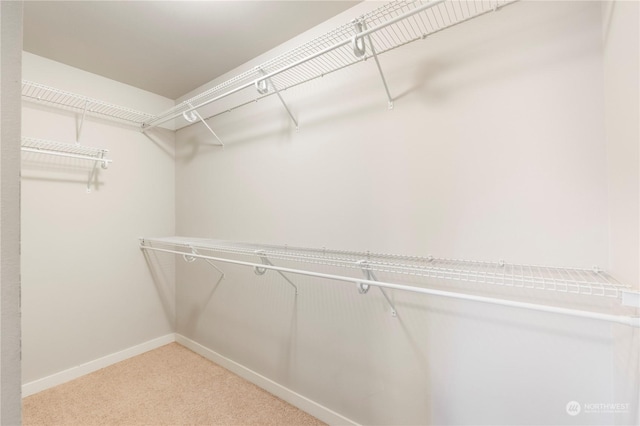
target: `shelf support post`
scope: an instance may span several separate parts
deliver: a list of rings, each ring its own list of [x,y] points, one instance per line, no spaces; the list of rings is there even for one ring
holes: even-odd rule
[[[106,161],[102,161],[104,157],[104,151],[101,151],[98,155],[99,158],[95,161],[92,169],[90,173],[88,178],[86,191],[87,193],[91,193],[91,183],[95,177],[96,176],[98,164],[102,163],[102,168],[106,169],[108,164]]]
[[[85,100],[83,110],[78,128],[77,127],[76,143],[79,143],[82,130],[86,113],[88,106],[88,100]]]
[[[222,141],[209,125],[206,122],[196,109],[183,113],[183,118],[190,123],[194,123],[195,121],[200,120],[205,126],[214,136],[218,141],[219,143],[215,145],[224,147],[224,143]],[[193,107],[191,103],[186,104],[191,108]]]
[[[262,264],[270,266],[275,266],[266,256],[264,250],[256,250],[255,253],[261,260]],[[298,294],[298,289],[296,285],[286,276],[281,271],[276,269],[275,271],[280,275],[294,288],[296,297]],[[262,275],[266,273],[267,269],[265,268],[256,267],[254,267],[254,271],[256,275]]]
[[[373,43],[370,34],[366,35],[371,51],[371,52],[382,80],[383,85],[388,99],[388,109],[390,110],[394,108],[393,101],[382,69]],[[361,56],[365,55],[364,42],[360,48],[358,41],[363,39],[357,35],[367,29],[366,21],[362,18],[352,20],[355,27],[356,31],[353,41],[354,54],[357,56]]]
[[[279,90],[270,78],[267,78],[262,80],[257,80],[255,84],[257,91],[261,94],[266,94],[268,91],[268,85],[272,85],[271,86],[282,104],[284,108],[295,125],[296,131],[300,129],[297,121],[288,107],[286,103],[281,95]],[[267,74],[260,68],[258,68],[259,74],[263,75]]]
[[[367,281],[379,281],[374,273],[370,268],[368,262],[364,260],[358,262]],[[378,287],[390,307],[392,317],[397,318],[397,312],[394,305],[391,301],[384,289],[382,287]],[[370,288],[370,284],[358,283],[357,287],[360,294],[366,294]]]
[[[219,278],[214,285],[214,288],[217,288],[218,284],[225,278],[225,273],[219,268],[210,260],[203,257],[199,257],[216,270],[221,274]],[[184,260],[189,263],[194,262],[197,258],[194,256],[189,256],[188,254],[184,254],[183,257]],[[191,250],[192,254],[197,255],[195,256],[200,256],[200,253],[192,246],[188,246]]]

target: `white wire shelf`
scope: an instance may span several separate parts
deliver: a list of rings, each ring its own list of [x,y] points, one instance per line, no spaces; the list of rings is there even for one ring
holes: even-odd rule
[[[257,271],[271,269],[281,272],[286,272],[356,283],[365,292],[371,286],[478,301],[496,304],[606,320],[640,327],[640,318],[604,314],[459,293],[390,282],[378,281],[376,273],[395,276],[411,276],[425,278],[427,282],[462,282],[503,286],[518,289],[527,289],[598,297],[622,299],[629,296],[637,299],[637,293],[631,291],[631,287],[620,283],[604,271],[596,269],[565,268],[512,264],[501,262],[486,262],[348,251],[254,244],[195,238],[170,237],[164,238],[142,238],[140,248],[181,255],[187,260],[199,258],[254,267]],[[335,275],[312,271],[301,264],[321,265],[359,270],[364,279],[346,275]],[[272,260],[294,262],[296,268],[273,266]],[[382,291],[390,305],[390,299]]]
[[[91,194],[91,185],[96,175],[99,164],[103,169],[107,169],[112,160],[105,157],[109,150],[80,145],[79,143],[72,144],[42,139],[23,137],[21,141],[21,150],[24,152],[49,155],[59,157],[65,157],[80,160],[90,161],[93,162],[93,166],[88,174],[86,192]]]
[[[22,81],[22,93],[23,99],[81,113],[112,119],[135,125],[147,130],[184,115],[186,124],[207,120],[221,112],[203,118],[195,111],[204,106],[250,88],[257,89],[257,95],[248,102],[246,96],[223,108],[225,112],[274,94],[278,95],[290,116],[297,123],[282,99],[279,92],[371,58],[377,60],[377,56],[414,41],[422,39],[443,30],[498,9],[518,0],[397,0],[384,5],[358,18],[356,22],[346,24],[272,59],[257,67],[240,74],[157,115],[149,114],[26,80]]]
[[[244,99],[224,109],[223,113],[279,92],[368,59],[387,52],[409,43],[426,37],[512,3],[517,0],[400,0],[388,3],[358,18],[357,22],[348,23],[260,65],[199,94],[144,122],[143,128],[148,129],[184,115],[189,123],[195,122],[195,118],[188,119],[190,112],[249,88],[257,89],[257,96],[250,101]],[[205,118],[210,118],[223,112],[218,112]]]
[[[30,81],[23,80],[22,85],[22,97],[26,100],[80,113],[92,115],[115,120],[138,126],[141,126],[143,122],[153,119],[154,115],[123,107],[85,96],[65,91]]]
[[[77,144],[66,143],[42,139],[22,137],[21,151],[43,154],[66,157],[97,162],[101,163],[105,166],[113,161],[105,157],[109,150],[85,146]]]

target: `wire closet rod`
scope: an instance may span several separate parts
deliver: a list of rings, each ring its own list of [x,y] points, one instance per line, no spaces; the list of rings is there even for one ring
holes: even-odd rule
[[[283,267],[272,265],[230,259],[191,253],[190,257],[203,259],[245,266],[265,269],[314,277],[353,283],[357,285],[366,285],[424,294],[504,306],[578,317],[627,325],[633,327],[640,328],[640,317],[636,317],[599,313],[581,310],[557,307],[490,297],[472,295],[461,293],[424,288],[373,280],[355,278],[351,277]],[[180,251],[149,246],[144,244],[144,239],[139,246],[143,249],[181,255],[186,254]]]
[[[191,105],[189,101],[184,102],[190,104],[188,108],[161,118],[153,119],[143,124],[143,130],[147,130],[155,127],[168,121],[176,118],[185,113],[188,113],[214,102],[234,94],[247,88],[255,86],[259,82],[264,81],[330,52],[353,42],[352,38],[347,38],[330,46],[274,71],[265,74],[255,79],[213,98],[207,100],[195,105]],[[358,33],[358,37],[362,38],[403,20],[447,1],[448,0],[434,0],[373,27]]]

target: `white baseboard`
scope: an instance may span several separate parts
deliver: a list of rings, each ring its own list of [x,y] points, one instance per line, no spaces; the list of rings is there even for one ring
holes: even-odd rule
[[[357,426],[357,423],[285,387],[234,361],[179,334],[176,334],[176,342],[223,367],[265,390],[330,425],[352,425]]]
[[[176,342],[197,353],[284,400],[330,425],[347,425],[358,426],[357,423],[313,401],[234,361],[179,334],[169,334],[132,347],[54,374],[22,385],[22,396],[26,397],[91,373],[114,364],[173,342]]]
[[[28,383],[22,385],[22,396],[25,397],[72,380],[127,359],[176,341],[176,334],[170,334],[151,340],[135,346],[94,360]]]

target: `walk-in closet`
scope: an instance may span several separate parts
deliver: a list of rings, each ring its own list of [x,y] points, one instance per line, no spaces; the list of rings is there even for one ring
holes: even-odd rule
[[[0,2],[2,148],[0,152],[1,327],[0,424],[31,425],[637,425],[640,421],[640,3],[633,1],[434,0],[356,1]]]

